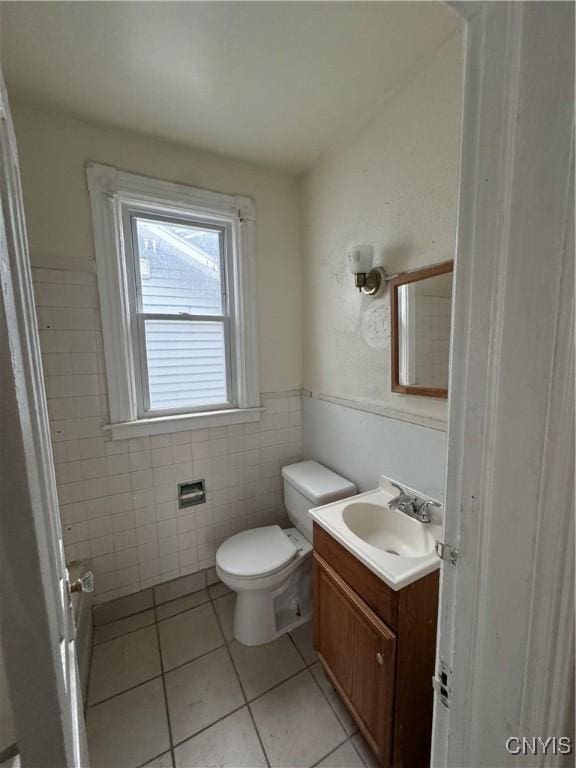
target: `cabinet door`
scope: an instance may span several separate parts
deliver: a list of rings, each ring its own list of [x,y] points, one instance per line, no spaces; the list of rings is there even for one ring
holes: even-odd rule
[[[315,554],[314,559],[314,644],[328,675],[346,703],[368,741],[378,757],[381,766],[389,765],[391,748],[395,663],[395,635],[322,558]]]

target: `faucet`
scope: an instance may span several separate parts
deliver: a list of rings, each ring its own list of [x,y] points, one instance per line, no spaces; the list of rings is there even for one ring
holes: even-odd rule
[[[411,496],[399,485],[391,481],[391,485],[399,491],[398,495],[388,502],[389,509],[396,509],[423,523],[431,523],[430,506],[439,507],[442,505],[437,502],[423,499],[417,496]]]

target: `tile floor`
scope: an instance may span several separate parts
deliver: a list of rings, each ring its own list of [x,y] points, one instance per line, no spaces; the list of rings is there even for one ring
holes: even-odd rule
[[[94,643],[88,696],[87,727],[92,768],[204,768],[231,766],[235,768],[311,768],[362,768],[376,763],[333,687],[327,680],[313,650],[310,622],[270,644],[249,649],[233,640],[232,626],[235,595],[219,583],[201,589],[191,576],[100,606],[95,613]]]

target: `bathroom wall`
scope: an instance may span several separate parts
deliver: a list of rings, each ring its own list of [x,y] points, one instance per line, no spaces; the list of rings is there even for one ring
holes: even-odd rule
[[[444,486],[446,401],[392,393],[390,381],[390,324],[388,291],[379,299],[364,298],[355,288],[347,263],[347,251],[362,242],[375,246],[375,263],[384,265],[389,274],[454,258],[455,245],[462,80],[462,42],[459,32],[453,36],[384,102],[377,115],[347,144],[330,153],[302,179],[302,223],[304,319],[304,387],[311,396],[303,399],[304,451],[358,483],[362,491],[375,486],[381,472],[440,499]]]
[[[379,475],[383,474],[424,494],[443,501],[445,471],[446,435],[444,431],[373,413],[359,410],[349,405],[303,397],[303,420],[304,454],[306,458],[313,458],[353,481],[362,492],[377,487]]]
[[[352,141],[328,154],[302,181],[303,284],[304,304],[304,387],[314,393],[359,401],[377,411],[388,408],[396,417],[404,415],[446,420],[446,401],[395,394],[390,391],[390,341],[388,292],[380,299],[365,298],[355,288],[348,269],[347,252],[355,245],[366,243],[375,246],[375,262],[384,265],[389,274],[450,259],[454,256],[456,226],[462,74],[462,46],[459,32],[453,36],[384,102],[378,113]]]
[[[56,472],[67,560],[90,558],[96,575],[97,600],[106,600],[213,565],[218,544],[233,533],[246,528],[284,520],[280,476],[281,465],[301,458],[301,377],[300,272],[296,186],[291,177],[179,147],[18,106],[14,110],[28,224],[33,275]],[[262,403],[267,410],[259,423],[112,442],[101,428],[109,419],[92,235],[84,168],[88,160],[112,164],[128,170],[226,192],[253,195],[257,209],[257,260],[259,287],[260,355]],[[177,482],[205,478],[208,503],[183,510],[176,508]],[[282,284],[282,291],[270,292],[270,284]]]

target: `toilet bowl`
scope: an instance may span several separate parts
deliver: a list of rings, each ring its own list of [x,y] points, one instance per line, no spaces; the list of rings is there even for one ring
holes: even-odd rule
[[[216,554],[216,570],[221,581],[237,594],[234,617],[234,637],[244,645],[258,645],[272,641],[310,618],[312,607],[312,522],[308,515],[308,509],[356,494],[357,490],[354,484],[313,460],[285,466],[282,470],[285,506],[294,528],[283,529],[276,525],[255,528],[234,535],[221,544]]]

